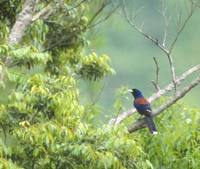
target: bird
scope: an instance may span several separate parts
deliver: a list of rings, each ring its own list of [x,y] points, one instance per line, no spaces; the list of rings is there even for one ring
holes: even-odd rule
[[[134,98],[133,105],[136,109],[138,113],[145,116],[145,121],[147,125],[147,126],[152,134],[155,135],[157,134],[157,130],[155,124],[153,120],[152,111],[150,103],[145,99],[141,91],[137,89],[129,89],[128,91],[132,94]]]

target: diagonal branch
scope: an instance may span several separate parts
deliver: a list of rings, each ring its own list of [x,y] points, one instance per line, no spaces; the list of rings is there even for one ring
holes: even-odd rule
[[[114,9],[113,7],[113,10],[112,10],[102,19],[90,26],[88,27],[90,28],[95,27],[95,26],[100,24],[105,21],[109,19],[112,14],[122,5],[121,4],[117,5]]]
[[[105,8],[108,4],[108,2],[103,2],[99,8],[96,12],[88,22],[87,27],[86,25],[85,29],[89,27],[90,27],[93,22]]]
[[[200,82],[200,76],[198,77],[191,83],[187,86],[174,97],[171,97],[167,102],[162,105],[157,109],[154,111],[153,111],[152,115],[155,116],[159,115],[160,113],[168,108],[174,104],[183,97],[192,89],[197,86]],[[142,120],[139,120],[132,124],[128,129],[129,132],[133,132],[137,130],[145,127],[145,123],[144,119],[140,119]]]
[[[81,1],[77,4],[69,9],[68,11],[70,11],[76,8],[77,8],[83,4],[83,3],[87,1],[88,0],[83,0]]]
[[[192,2],[192,6],[189,14],[186,18],[182,25],[180,27],[175,37],[170,46],[169,51],[169,53],[170,55],[178,39],[186,26],[193,14],[197,6],[195,4],[195,7],[192,1],[191,4]]]
[[[15,44],[20,42],[25,32],[25,31],[31,22],[32,18],[33,11],[35,4],[36,0],[26,0],[26,1],[22,10],[19,14],[16,21],[11,30],[9,37],[9,44]]]
[[[50,2],[47,6],[33,16],[31,21],[33,22],[45,15],[51,13],[50,11],[52,7],[51,3]]]
[[[148,98],[148,100],[151,104],[151,102],[156,100],[167,93],[168,92],[174,89],[174,87],[173,83],[170,83],[158,92],[153,94],[152,96]],[[112,118],[109,122],[109,124],[114,124],[118,125],[119,124],[124,120],[135,112],[137,111],[133,108],[134,109],[131,109],[127,111],[123,112],[118,116],[114,118]],[[198,65],[197,65],[189,69],[180,76],[178,77],[176,81],[177,85],[179,85],[186,79],[187,79],[188,76],[200,70],[200,64]]]
[[[19,43],[24,35],[27,28],[31,23],[33,13],[36,2],[36,0],[26,0],[23,7],[22,11],[20,12],[14,25],[13,26],[9,35],[9,38],[8,43],[11,44],[15,44]],[[8,56],[7,56],[5,61],[5,65],[9,67],[10,63],[11,65],[12,59]]]

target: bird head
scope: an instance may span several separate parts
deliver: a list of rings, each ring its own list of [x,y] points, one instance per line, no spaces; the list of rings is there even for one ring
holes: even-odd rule
[[[143,97],[142,92],[140,90],[136,89],[129,89],[128,92],[129,90],[130,94],[131,92],[135,99],[136,98]]]

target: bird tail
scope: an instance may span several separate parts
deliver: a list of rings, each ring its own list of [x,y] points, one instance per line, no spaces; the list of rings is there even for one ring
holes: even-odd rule
[[[157,130],[154,122],[152,116],[145,116],[145,121],[147,125],[147,126],[152,134],[157,134]]]

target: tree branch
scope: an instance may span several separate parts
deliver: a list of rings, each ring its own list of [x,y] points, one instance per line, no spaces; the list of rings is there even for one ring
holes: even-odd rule
[[[173,61],[172,57],[170,53],[167,54],[167,55],[170,66],[171,75],[172,77],[172,81],[174,85],[175,94],[176,94],[177,88],[176,89],[177,85],[176,79],[175,68],[173,62]]]
[[[19,14],[16,21],[11,30],[9,37],[9,44],[15,44],[20,42],[25,32],[25,31],[30,24],[32,19],[33,10],[35,5],[36,0],[26,0],[26,1],[22,10]]]
[[[189,14],[186,18],[182,25],[180,27],[175,37],[170,46],[169,51],[169,55],[170,55],[178,39],[186,26],[188,22],[192,16],[197,6],[195,5],[194,7],[193,2],[191,2],[192,4],[192,6]]]
[[[136,17],[132,17],[132,19],[129,18],[125,4],[125,0],[123,0],[123,6],[122,8],[125,18],[130,25],[141,34],[146,38],[148,39],[166,54],[170,53],[169,52],[168,49],[164,47],[160,42],[159,44],[159,41],[151,36],[145,32],[135,24],[133,19]]]
[[[104,18],[95,23],[88,27],[90,28],[94,27],[100,24],[105,21],[109,18],[110,18],[110,16],[122,5],[120,4],[117,6],[112,10],[111,11],[111,12],[107,14]]]
[[[165,48],[166,45],[167,35],[168,24],[169,26],[168,20],[166,14],[166,8],[164,6],[164,0],[161,0],[161,11],[164,21],[165,28],[163,34],[163,40],[162,44]]]
[[[36,0],[26,0],[24,6],[22,10],[19,14],[15,23],[13,26],[9,35],[9,38],[8,43],[11,44],[15,44],[19,43],[24,35],[25,32],[28,26],[31,24],[32,16],[36,2]],[[12,60],[8,55],[5,61],[5,65],[9,67],[10,63],[11,65]]]
[[[89,21],[85,29],[91,26],[91,25],[96,18],[97,16],[98,18],[98,16],[105,8],[108,4],[108,2],[103,2],[100,7],[92,17]]]
[[[114,118],[112,118],[109,122],[109,124],[114,124],[118,125],[119,124],[124,120],[135,112],[136,112],[136,109],[132,108],[134,109],[131,109],[127,111],[123,112],[118,116]],[[169,84],[162,89],[155,93],[150,97],[148,99],[149,102],[151,103],[151,102],[156,100],[168,92],[174,89],[174,87],[173,83],[171,83]],[[189,69],[180,76],[178,77],[176,81],[177,85],[177,86],[181,84],[182,82],[183,81],[190,75],[200,70],[200,64],[198,65],[197,65]]]
[[[160,90],[159,83],[159,67],[158,63],[156,59],[156,57],[153,57],[154,62],[156,66],[156,81],[151,80],[153,81],[152,82],[157,92]]]
[[[168,108],[174,104],[183,97],[192,89],[200,83],[200,76],[196,78],[192,83],[187,86],[174,97],[171,97],[166,103],[162,105],[154,111],[153,111],[152,115],[155,116],[159,115],[160,113]],[[130,133],[135,131],[137,130],[145,127],[145,123],[144,119],[140,119],[142,120],[139,120],[132,124],[128,129],[128,130]]]
[[[77,4],[69,9],[68,11],[70,11],[76,8],[77,8],[82,4],[88,0],[83,0],[81,1]]]
[[[40,18],[41,17],[49,13],[51,13],[50,10],[52,7],[50,3],[47,5],[47,6],[33,16],[31,21],[33,22]]]

